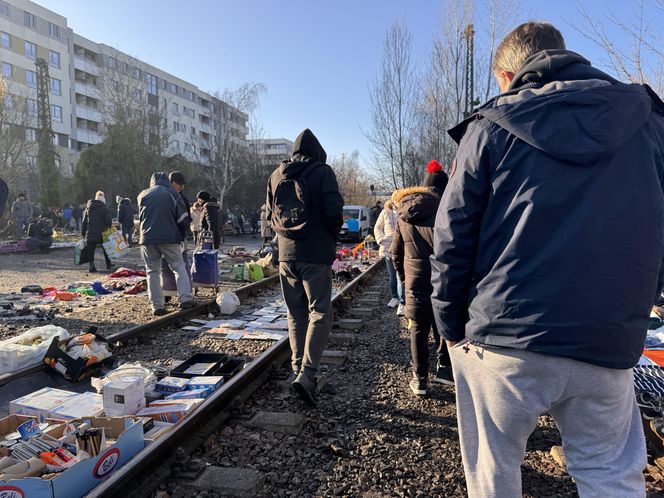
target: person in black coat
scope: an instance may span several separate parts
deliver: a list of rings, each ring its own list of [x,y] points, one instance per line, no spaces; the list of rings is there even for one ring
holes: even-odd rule
[[[437,161],[431,161],[428,166],[423,186],[399,190],[393,194],[393,200],[397,205],[398,220],[391,248],[394,264],[401,281],[405,283],[405,315],[409,320],[409,326],[411,337],[411,350],[414,375],[409,385],[414,394],[421,396],[426,395],[429,366],[428,336],[431,329],[434,334],[438,363],[434,381],[453,386],[452,370],[449,356],[445,342],[438,333],[435,325],[431,301],[432,290],[430,257],[433,252],[433,231],[434,221],[444,188],[447,184],[447,176]]]
[[[118,222],[120,223],[123,237],[127,243],[131,247],[134,228],[134,211],[129,198],[124,198],[119,203],[117,212]]]
[[[214,239],[213,245],[214,249],[218,249],[220,244],[220,234],[219,217],[220,207],[216,198],[212,197],[207,191],[200,191],[197,195],[198,200],[203,203],[202,222],[202,231],[211,231]]]
[[[89,272],[97,272],[94,262],[94,254],[98,244],[102,247],[107,269],[114,267],[102,246],[103,241],[102,232],[112,226],[112,218],[111,213],[106,204],[104,193],[102,191],[98,191],[95,196],[95,200],[89,200],[84,211],[81,231],[90,252],[90,263]]]

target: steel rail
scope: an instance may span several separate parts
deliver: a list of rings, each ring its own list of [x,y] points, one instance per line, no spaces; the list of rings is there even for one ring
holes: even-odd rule
[[[215,300],[213,299],[201,303],[194,307],[189,309],[176,311],[154,320],[128,328],[114,334],[111,334],[105,337],[110,343],[115,343],[143,334],[159,331],[169,326],[169,325],[207,311],[211,306],[215,305]],[[42,361],[40,361],[13,372],[0,375],[0,387],[8,383],[28,375],[44,370],[46,366]],[[272,276],[259,281],[248,284],[233,290],[232,291],[240,298],[244,298],[254,292],[278,282],[278,276]]]
[[[163,466],[175,453],[176,448],[190,440],[197,430],[209,423],[210,419],[221,416],[222,412],[227,409],[236,397],[242,398],[251,386],[255,387],[262,377],[267,377],[273,363],[283,364],[290,356],[288,337],[283,337],[267,350],[251,362],[240,372],[205,401],[190,415],[181,421],[175,429],[153,442],[86,495],[90,498],[105,497],[119,497],[126,498],[134,495],[143,479],[147,479],[155,473],[159,466]],[[361,274],[346,285],[332,300],[333,306],[341,306],[343,299],[365,279],[379,268],[383,260],[381,258]]]

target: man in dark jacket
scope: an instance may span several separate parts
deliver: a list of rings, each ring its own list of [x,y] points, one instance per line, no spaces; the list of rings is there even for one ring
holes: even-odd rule
[[[444,384],[453,385],[452,371],[447,347],[437,331],[434,321],[431,303],[431,265],[429,259],[433,251],[433,226],[441,196],[447,183],[447,176],[438,161],[430,161],[422,187],[413,187],[396,191],[393,195],[393,200],[398,207],[397,214],[398,220],[392,242],[391,251],[396,271],[405,286],[405,301],[404,314],[409,320],[413,376],[408,386],[415,395],[422,396],[427,394],[429,363],[429,352],[428,343],[429,331],[433,332],[436,347],[437,365],[434,381]]]
[[[51,224],[47,219],[41,218],[31,220],[28,230],[26,243],[29,248],[34,251],[39,251],[44,254],[48,253],[53,241],[53,229]]]
[[[104,192],[98,191],[95,196],[95,198],[88,201],[83,216],[81,232],[86,241],[86,243],[90,255],[89,272],[93,273],[97,271],[94,261],[94,256],[97,246],[101,247],[104,257],[107,269],[113,268],[113,266],[103,247],[103,231],[112,226],[112,218],[111,213],[106,204]]]
[[[279,269],[283,295],[288,309],[289,337],[292,353],[292,366],[295,378],[292,385],[301,397],[312,405],[316,402],[316,374],[322,353],[326,346],[332,323],[331,299],[332,285],[332,273],[331,266],[336,256],[336,243],[343,220],[343,201],[334,172],[325,162],[328,156],[310,129],[305,129],[295,141],[291,158],[282,162],[272,174],[268,182],[266,205],[266,217],[278,235],[279,257]],[[299,206],[299,214],[306,213],[299,220],[303,222],[300,236],[283,229],[290,221],[283,218],[290,210],[281,202],[293,201]],[[281,196],[295,182],[304,190],[304,199],[289,199]]]
[[[645,497],[643,471],[646,461],[644,438],[634,392],[631,369],[641,356],[651,306],[661,286],[660,272],[664,253],[664,117],[657,112],[664,104],[642,86],[622,84],[598,70],[578,54],[566,50],[561,33],[549,24],[528,22],[509,33],[496,50],[493,69],[503,93],[475,111],[471,117],[450,133],[460,142],[453,173],[437,214],[432,264],[433,306],[439,330],[448,341],[456,382],[459,431],[469,496],[521,497],[520,467],[528,438],[542,412],[551,414],[561,432],[568,471],[575,480],[580,496]]]
[[[23,238],[24,231],[28,228],[29,221],[33,216],[33,209],[31,203],[27,199],[25,193],[20,193],[16,201],[13,202],[11,210],[14,219],[15,227],[16,239],[19,240]]]
[[[169,179],[171,186],[179,195],[181,197],[187,211],[189,214],[191,209],[191,204],[188,199],[184,193],[186,182],[185,177],[183,173],[179,171],[174,171],[169,174]],[[188,225],[185,227],[180,227],[183,241],[187,239],[186,238],[190,233],[190,226]]]
[[[118,220],[121,226],[122,234],[128,246],[131,246],[134,227],[134,211],[130,199],[124,198],[119,202],[117,214]]]
[[[182,224],[190,224],[190,219],[182,198],[172,188],[166,173],[159,172],[152,175],[149,188],[141,192],[138,197],[141,253],[148,277],[148,293],[155,317],[166,314],[164,296],[161,287],[161,266],[163,257],[175,275],[180,309],[186,309],[195,305],[191,291],[191,285],[182,254]]]
[[[203,209],[201,223],[202,230],[212,232],[213,236],[213,248],[218,250],[220,243],[220,238],[219,215],[220,207],[215,197],[211,197],[210,192],[204,191],[200,191],[197,195],[198,200],[203,203]]]

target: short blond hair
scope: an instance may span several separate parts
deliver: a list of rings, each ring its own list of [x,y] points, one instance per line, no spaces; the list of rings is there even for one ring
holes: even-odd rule
[[[518,72],[529,57],[543,50],[562,49],[566,48],[564,39],[560,31],[549,23],[529,21],[518,26],[503,38],[496,50],[492,66],[494,73],[502,71],[510,72],[514,74]]]

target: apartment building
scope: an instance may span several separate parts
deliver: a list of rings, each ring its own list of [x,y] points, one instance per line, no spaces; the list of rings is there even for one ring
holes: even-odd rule
[[[87,147],[103,141],[106,125],[113,122],[113,107],[116,102],[131,102],[133,106],[158,117],[160,135],[166,139],[164,155],[180,154],[188,159],[205,163],[209,159],[218,127],[229,130],[231,138],[246,146],[247,115],[192,84],[105,44],[90,40],[75,33],[67,24],[67,19],[28,0],[0,0],[0,59],[9,94],[27,97],[30,112],[36,114],[36,59],[42,58],[49,62],[51,116],[61,173],[65,176],[72,176],[79,153]],[[37,162],[32,152],[26,160],[28,165]],[[26,130],[27,136],[36,137],[35,131]]]
[[[249,147],[255,150],[264,161],[266,164],[273,165],[271,164],[277,165],[284,159],[291,155],[294,144],[292,141],[284,138],[278,138],[276,139],[264,139],[248,140]]]

